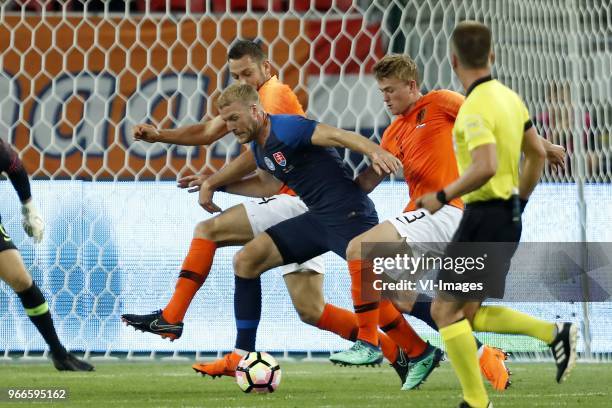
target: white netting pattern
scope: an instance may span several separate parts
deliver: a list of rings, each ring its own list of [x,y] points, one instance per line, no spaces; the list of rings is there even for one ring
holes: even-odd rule
[[[496,55],[495,75],[523,96],[542,136],[567,147],[569,157],[565,172],[546,170],[545,181],[552,182],[540,197],[538,223],[525,233],[533,240],[580,240],[582,227],[588,240],[609,240],[610,210],[599,202],[610,202],[611,161],[612,107],[612,1],[576,0],[557,1],[425,0],[364,0],[134,1],[130,2],[26,1],[0,3],[0,136],[14,144],[33,177],[53,181],[37,185],[37,198],[51,227],[44,246],[35,250],[19,232],[19,219],[12,200],[3,200],[0,207],[7,229],[19,244],[27,264],[54,305],[62,336],[72,338],[71,348],[106,351],[169,348],[166,343],[135,337],[118,326],[118,314],[128,311],[144,312],[163,306],[170,294],[195,221],[202,217],[194,202],[165,184],[127,184],[135,191],[127,194],[120,183],[100,183],[105,180],[175,180],[178,175],[219,168],[241,149],[230,135],[209,147],[186,147],[134,142],[129,130],[133,124],[148,121],[167,128],[194,123],[213,113],[214,96],[229,82],[225,53],[236,37],[257,38],[265,44],[276,73],[295,90],[310,117],[379,139],[391,118],[385,110],[371,70],[374,62],[387,52],[406,52],[414,58],[421,70],[423,91],[439,88],[460,89],[448,62],[448,38],[456,22],[468,18],[484,21],[493,29]],[[231,250],[225,251],[216,262],[220,269],[207,281],[203,303],[195,302],[186,323],[191,327],[208,328],[216,336],[188,331],[180,349],[211,350],[231,347],[233,328],[231,312]],[[266,281],[268,304],[263,316],[281,314],[284,322],[262,321],[261,344],[287,350],[329,350],[340,346],[337,339],[298,323],[279,278]],[[43,345],[23,315],[17,301],[5,285],[0,285],[0,349],[40,349]],[[593,328],[593,351],[612,351],[606,340],[610,304],[591,305]],[[337,303],[350,308],[346,274],[338,272],[326,278],[326,293]],[[400,212],[407,195],[386,191],[380,192],[381,214]],[[160,203],[150,215],[143,211],[136,223],[128,210],[144,203]],[[584,315],[580,306],[570,305],[558,317],[581,321]],[[356,173],[366,164],[361,156],[346,154],[346,161]],[[572,181],[598,183],[577,194]],[[342,268],[343,262],[328,257],[328,269]],[[581,222],[575,202],[590,210]],[[555,312],[543,307],[540,316],[556,319]],[[2,183],[2,197],[11,195],[8,183]],[[163,232],[158,230],[160,217],[169,219]],[[303,330],[297,341],[287,341],[295,330]],[[164,233],[171,243],[157,242]],[[556,217],[566,213],[561,228]],[[194,317],[216,315],[213,321]],[[75,180],[95,181],[85,185]]]
[[[559,2],[527,0],[517,2],[404,0],[348,1],[248,1],[245,13],[230,12],[241,9],[229,0],[207,2],[125,2],[119,13],[107,3],[100,13],[74,11],[80,2],[45,2],[40,12],[19,13],[18,3],[2,2],[0,38],[2,42],[0,86],[3,96],[0,132],[18,147],[34,177],[56,179],[174,179],[177,174],[196,171],[205,166],[217,168],[240,149],[230,136],[207,149],[134,143],[129,130],[132,125],[146,120],[167,127],[193,123],[214,112],[210,99],[229,82],[225,64],[227,48],[236,37],[258,38],[267,46],[271,60],[281,79],[293,87],[311,116],[329,124],[354,129],[377,138],[390,120],[371,74],[371,65],[387,51],[409,53],[421,68],[423,89],[459,88],[448,63],[448,38],[456,22],[468,17],[489,23],[495,35],[496,75],[524,97],[543,136],[568,148],[570,161],[564,173],[546,173],[547,181],[571,181],[581,176],[589,181],[610,181],[611,85],[611,1],[578,0]],[[346,157],[356,171],[363,165],[362,157]],[[206,12],[185,14],[184,9]],[[24,2],[31,9],[39,2]]]

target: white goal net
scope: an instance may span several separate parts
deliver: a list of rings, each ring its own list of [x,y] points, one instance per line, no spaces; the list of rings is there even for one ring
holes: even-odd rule
[[[21,233],[17,201],[9,183],[0,183],[2,221],[20,248],[30,270],[49,299],[62,337],[73,350],[109,354],[117,352],[215,352],[233,347],[233,274],[230,261],[235,248],[220,251],[210,276],[186,316],[184,337],[172,344],[121,326],[118,315],[127,312],[145,313],[164,306],[171,293],[196,222],[206,217],[193,196],[176,189],[171,182],[181,175],[217,169],[240,152],[240,145],[229,135],[209,147],[187,147],[135,142],[129,130],[134,123],[149,122],[165,128],[191,124],[215,114],[213,99],[230,81],[226,65],[228,48],[236,38],[258,39],[265,47],[277,76],[295,90],[309,117],[378,139],[391,120],[371,72],[373,64],[386,53],[407,53],[419,64],[423,92],[440,88],[460,89],[448,62],[448,40],[455,23],[467,18],[486,22],[493,30],[496,56],[495,75],[523,96],[541,135],[567,149],[568,161],[564,170],[546,169],[543,185],[538,188],[526,217],[524,238],[534,241],[612,241],[612,140],[612,2],[608,0],[440,0],[267,0],[86,2],[74,1],[9,1],[0,3],[0,136],[17,149],[34,181],[34,194],[48,224],[46,240],[37,248]],[[271,272],[264,280],[264,310],[257,347],[278,351],[330,351],[344,347],[343,341],[300,323],[277,272]],[[521,304],[517,306],[548,319],[569,319],[582,323],[581,350],[596,353],[612,353],[610,327],[612,306],[603,304]],[[3,282],[0,286],[0,353],[43,351],[45,345],[28,322],[15,295]],[[351,308],[348,272],[342,259],[329,255],[327,260],[326,300]],[[381,218],[400,212],[408,198],[404,183],[392,180],[373,194]],[[485,335],[490,343],[519,351],[541,351],[543,345],[523,339]],[[357,174],[366,164],[362,157],[346,152],[345,161]],[[218,199],[223,209],[241,200],[220,193]],[[415,327],[434,342],[439,342],[434,332],[415,322]]]

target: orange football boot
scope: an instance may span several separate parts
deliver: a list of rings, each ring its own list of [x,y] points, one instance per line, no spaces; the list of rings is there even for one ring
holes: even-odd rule
[[[495,390],[503,391],[511,385],[510,378],[511,373],[505,365],[504,361],[507,360],[507,354],[503,350],[485,345],[483,349],[483,352],[479,360],[481,371],[482,373]]]
[[[235,352],[231,352],[223,356],[224,357],[213,362],[197,363],[191,366],[193,369],[204,376],[208,375],[214,378],[224,376],[228,376],[235,377],[235,372],[239,362],[243,357]]]

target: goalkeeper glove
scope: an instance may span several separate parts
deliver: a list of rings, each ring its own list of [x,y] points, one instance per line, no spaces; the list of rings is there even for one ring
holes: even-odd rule
[[[22,205],[22,212],[23,218],[22,223],[24,230],[28,236],[32,237],[35,243],[41,242],[43,236],[45,225],[32,200]]]

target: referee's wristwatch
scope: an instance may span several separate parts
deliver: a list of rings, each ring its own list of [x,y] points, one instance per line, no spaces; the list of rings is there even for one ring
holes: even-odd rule
[[[448,201],[444,189],[443,189],[439,191],[438,191],[436,195],[437,200],[442,204],[444,205],[448,204]]]

